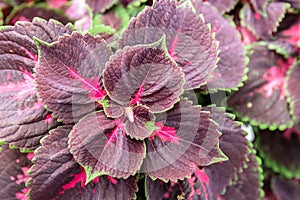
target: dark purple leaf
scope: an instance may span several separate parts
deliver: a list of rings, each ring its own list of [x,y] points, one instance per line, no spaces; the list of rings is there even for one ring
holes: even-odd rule
[[[149,129],[148,126],[149,123],[154,121],[154,116],[147,107],[139,105],[138,105],[134,107],[126,107],[125,109],[125,113],[128,119],[125,124],[125,128],[126,132],[129,136],[134,138],[137,139],[142,140],[148,137],[152,134],[153,130]]]
[[[27,181],[28,177],[26,173],[29,168],[31,164],[30,157],[32,153],[26,154],[21,154],[18,150],[14,149],[9,149],[8,145],[2,145],[0,148],[0,158],[1,162],[0,169],[0,199],[7,200],[25,199],[25,196],[28,190],[25,186],[25,182]]]
[[[245,61],[244,48],[240,38],[239,32],[217,11],[214,7],[207,3],[202,3],[199,1],[193,1],[194,6],[197,14],[203,14],[206,22],[211,24],[212,27],[212,31],[216,33],[216,38],[220,43],[219,47],[221,51],[219,55],[220,59],[218,66],[215,70],[212,75],[213,77],[208,80],[208,88],[210,89],[214,88],[223,89],[230,89],[237,88],[242,81],[244,75],[245,65]],[[227,0],[222,2],[228,2]]]
[[[136,182],[137,181],[136,177],[131,176],[126,179],[115,179],[111,177],[107,176],[102,176],[96,179],[87,185],[86,185],[84,189],[81,188],[80,184],[77,184],[75,189],[68,190],[57,199],[60,200],[65,200],[67,199],[74,200],[120,200],[135,199],[135,193],[138,188]]]
[[[252,5],[255,12],[256,13],[262,16],[266,17],[267,15],[266,9],[269,2],[265,0],[250,0],[251,5]]]
[[[281,177],[274,177],[272,180],[271,184],[272,190],[278,200],[295,200],[299,198],[300,194],[300,183],[296,181],[285,179]]]
[[[237,180],[233,181],[231,185],[226,188],[226,191],[224,195],[223,194],[221,199],[228,200],[236,199],[243,200],[254,200],[261,199],[264,195],[264,193],[262,189],[262,181],[263,177],[262,172],[262,168],[260,168],[261,162],[261,160],[253,153],[252,153],[248,155],[249,161],[247,162],[247,166],[242,169],[244,170],[237,175]]]
[[[207,196],[213,199],[217,198],[217,195],[222,193],[229,184],[242,169],[243,164],[246,162],[246,158],[250,151],[248,146],[248,142],[241,128],[241,124],[235,121],[227,114],[219,108],[203,108],[211,112],[211,118],[219,124],[219,129],[222,134],[220,138],[220,148],[229,159],[229,160],[222,162],[218,163],[205,167],[203,173],[205,173],[208,178],[205,192]]]
[[[33,69],[37,63],[37,49],[33,40],[34,36],[44,41],[51,42],[56,41],[59,36],[72,31],[70,26],[65,26],[53,20],[47,21],[35,18],[32,23],[28,22],[20,22],[13,26],[2,27],[0,31],[0,40],[1,46],[0,55],[1,55],[0,66],[0,140],[7,142],[11,145],[20,147],[21,149],[32,150],[39,146],[39,141],[49,130],[57,125],[50,113],[44,110],[42,102],[37,98],[34,84]]]
[[[32,21],[34,17],[38,17],[42,18],[46,20],[54,19],[64,24],[66,24],[70,21],[63,13],[58,10],[53,9],[45,7],[42,3],[42,5],[37,4],[35,5],[24,5],[26,4],[17,7],[14,7],[14,9],[10,15],[6,20],[7,24],[9,24],[13,25],[18,21],[28,21],[28,22]]]
[[[160,129],[153,131],[153,137],[149,138],[146,143],[147,150],[147,154],[141,169],[152,177],[167,180],[177,181],[191,175],[198,165],[205,166],[214,163],[226,160],[227,158],[219,148],[219,139],[220,133],[218,132],[216,123],[209,118],[209,113],[202,111],[199,107],[191,105],[187,100],[183,99],[170,110],[163,114],[157,115],[156,124],[161,124]]]
[[[205,84],[211,73],[215,69],[218,52],[217,43],[214,39],[208,27],[200,16],[194,13],[192,7],[189,3],[185,3],[179,6],[174,1],[166,0],[161,1],[156,1],[153,7],[148,7],[137,16],[138,17],[131,20],[128,30],[124,31],[122,38],[119,44],[121,47],[128,46],[132,46],[140,44],[150,44],[156,42],[161,39],[163,35],[166,35],[166,46],[170,55],[182,69],[185,75],[186,83],[184,87],[186,89],[190,89],[197,88]]]
[[[228,200],[232,199],[251,200],[261,199],[261,197],[265,194],[262,190],[262,178],[263,180],[262,173],[262,169],[260,168],[261,162],[261,160],[252,153],[248,155],[249,161],[247,162],[247,166],[244,167],[243,171],[238,174],[237,178],[238,179],[231,184],[233,185],[228,186],[224,195],[222,195],[222,199]]]
[[[92,10],[94,14],[96,13],[103,12],[107,10],[113,6],[116,2],[116,0],[87,0],[86,2]]]
[[[297,62],[288,72],[287,84],[287,88],[289,104],[290,105],[293,116],[295,118],[297,126],[300,127],[300,95],[299,97],[300,92],[299,83],[298,85],[300,78],[300,62]]]
[[[146,196],[147,196],[149,200],[159,200],[170,199],[168,200],[178,199],[177,197],[180,195],[182,190],[181,185],[177,184],[179,183],[170,182],[166,183],[161,180],[157,179],[158,180],[153,180],[149,177],[147,176],[145,181],[146,190],[145,188]]]
[[[269,3],[266,9],[266,16],[262,16],[261,14],[253,12],[248,4],[245,4],[240,13],[241,22],[242,26],[247,27],[252,33],[256,35],[257,38],[268,39],[272,33],[272,32],[276,31],[277,28],[279,24],[283,18],[286,12],[287,8],[289,8],[289,4],[280,2],[272,2],[274,3]]]
[[[103,112],[96,112],[90,114],[78,122],[74,127],[69,136],[69,143],[71,151],[76,161],[84,167],[87,174],[88,180],[90,180],[102,174],[107,174],[119,178],[126,178],[136,173],[142,163],[145,153],[145,146],[143,141],[139,141],[129,138],[126,134],[124,126],[124,118],[116,119],[107,118]]]
[[[250,59],[249,66],[248,79],[244,86],[237,92],[231,95],[228,100],[228,105],[242,117],[244,121],[249,121],[254,125],[260,125],[261,128],[268,128],[274,129],[278,128],[283,129],[291,125],[291,121],[288,106],[285,97],[286,92],[285,89],[285,84],[286,72],[293,63],[294,59],[290,57],[287,61],[273,51],[271,51],[264,45],[255,45],[247,52]]]
[[[68,148],[68,135],[72,128],[71,126],[64,126],[50,132],[50,135],[45,138],[43,138],[42,145],[35,153],[34,164],[30,171],[30,178],[29,182],[30,192],[30,200],[50,199],[65,200],[65,199],[76,200],[122,199],[124,198],[131,199],[135,196],[135,192],[137,188],[135,181],[136,177],[130,177],[126,180],[122,179],[115,179],[111,177],[105,176],[98,177],[85,186],[86,179],[86,175],[84,171],[74,159]]]
[[[264,159],[264,164],[268,167],[272,168],[275,172],[279,173],[288,178],[297,177],[295,178],[300,178],[300,159],[298,159],[300,151],[300,133],[294,127],[290,129],[286,129],[283,133],[279,131],[271,132],[267,130],[259,132],[257,140],[257,148],[258,146],[260,156]]]
[[[183,75],[180,69],[166,54],[163,50],[149,47],[136,46],[134,47],[127,47],[119,51],[110,59],[104,72],[103,82],[110,98],[122,105],[126,106],[138,104],[142,104],[148,106],[152,112],[160,112],[168,109],[179,100],[179,95],[183,92],[182,87],[184,83]]]
[[[39,64],[36,68],[36,80],[38,93],[48,109],[52,111],[59,119],[65,122],[76,122],[84,115],[97,109],[97,105],[95,105],[95,101],[102,100],[107,93],[101,88],[101,78],[105,65],[112,53],[104,41],[97,37],[94,37],[88,34],[84,35],[75,32],[70,36],[65,36],[60,38],[59,41],[50,45],[39,41],[39,46],[40,50],[39,55]]]
[[[224,0],[226,1],[222,0],[208,0],[209,3],[218,9],[219,13],[223,13],[228,12],[234,8],[235,6],[239,1],[240,0]],[[193,1],[196,2],[196,0]]]

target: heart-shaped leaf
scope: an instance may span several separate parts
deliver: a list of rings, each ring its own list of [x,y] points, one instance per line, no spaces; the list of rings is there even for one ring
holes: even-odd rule
[[[164,35],[166,35],[166,46],[170,55],[182,69],[185,75],[186,84],[184,85],[184,89],[193,89],[205,84],[211,73],[215,69],[216,65],[218,52],[217,43],[211,33],[209,28],[200,16],[193,12],[193,7],[187,2],[179,6],[174,1],[168,0],[162,0],[160,1],[156,1],[154,5],[145,9],[137,17],[132,19],[127,30],[125,30],[119,43],[121,47],[138,45],[141,44],[150,44],[156,42]]]
[[[162,124],[161,129],[153,131],[153,136],[146,141],[147,153],[141,169],[154,178],[176,181],[191,175],[197,166],[198,165],[204,166],[221,161],[227,160],[227,158],[219,148],[219,139],[220,133],[218,132],[216,123],[209,118],[209,113],[202,111],[198,106],[192,106],[187,100],[183,99],[170,110],[165,113],[156,116],[156,121]]]
[[[43,109],[43,103],[37,97],[34,84],[33,69],[37,63],[37,49],[33,40],[33,36],[48,42],[53,42],[57,40],[60,35],[69,34],[72,30],[69,25],[65,26],[53,20],[47,21],[36,18],[31,22],[19,22],[14,26],[2,27],[0,31],[0,39],[1,45],[0,76],[0,140],[11,143],[9,145],[17,146],[25,150],[33,150],[39,146],[39,141],[49,130],[57,125],[50,113]]]
[[[29,196],[31,200],[50,199],[54,199],[63,200],[68,199],[72,200],[87,199],[93,200],[106,199],[112,200],[117,199],[124,199],[122,198],[130,199],[134,198],[137,188],[136,181],[136,177],[130,177],[126,180],[122,179],[113,179],[112,177],[102,176],[95,179],[91,182],[85,185],[86,179],[86,173],[74,159],[68,148],[68,133],[72,130],[72,126],[64,126],[51,131],[49,136],[43,138],[41,147],[37,149],[35,153],[34,164],[30,171],[30,179],[28,183],[30,189]]]
[[[152,130],[148,127],[149,123],[153,122],[154,120],[154,116],[147,107],[139,105],[133,108],[129,107],[125,108],[125,112],[128,120],[125,123],[125,129],[127,134],[136,139],[138,139],[142,140],[148,137],[152,134],[153,130]]]
[[[51,44],[46,44],[40,41],[39,44],[39,64],[36,68],[36,80],[38,93],[45,104],[59,119],[65,122],[76,122],[84,115],[97,109],[97,105],[95,105],[95,101],[103,99],[106,93],[101,86],[101,78],[105,65],[112,53],[104,41],[97,37],[94,37],[88,34],[84,35],[75,32],[70,36],[65,36],[60,38],[58,42]]]
[[[74,127],[69,136],[69,145],[72,153],[76,161],[82,165],[86,170],[88,181],[102,174],[107,174],[119,178],[125,178],[135,174],[141,165],[145,154],[145,147],[143,141],[137,141],[126,136],[126,132],[124,126],[123,118],[119,119],[115,119],[107,118],[103,112],[94,112],[79,121]]]
[[[163,50],[155,48],[139,46],[135,46],[133,47],[127,47],[119,51],[110,59],[104,72],[103,82],[110,98],[122,105],[126,106],[132,106],[138,104],[142,104],[148,106],[152,112],[161,112],[170,108],[179,100],[179,95],[183,92],[182,88],[184,81],[183,75],[180,68],[169,58]]]

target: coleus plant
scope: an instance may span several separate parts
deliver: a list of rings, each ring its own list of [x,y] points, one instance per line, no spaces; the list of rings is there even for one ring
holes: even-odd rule
[[[79,4],[59,0],[46,2],[54,8],[65,10],[76,26],[48,19],[61,19],[59,12],[51,11],[47,20],[32,17],[30,9],[48,10],[33,3],[23,5],[4,18],[15,26],[3,26],[0,30],[1,51],[0,70],[0,109],[1,113],[0,122],[1,160],[5,161],[1,170],[0,199],[155,199],[259,199],[263,198],[261,160],[251,142],[247,141],[240,122],[234,120],[234,116],[214,104],[213,100],[200,101],[208,96],[203,93],[221,93],[235,91],[242,86],[248,70],[248,80],[242,88],[229,99],[229,104],[243,121],[243,106],[249,107],[249,103],[233,101],[235,95],[242,93],[252,79],[252,70],[268,71],[261,74],[268,82],[259,89],[254,89],[253,93],[269,98],[275,90],[283,109],[273,111],[284,115],[279,119],[269,117],[271,121],[263,121],[267,118],[262,116],[260,128],[278,129],[278,136],[286,128],[284,136],[298,133],[294,119],[298,119],[297,98],[295,84],[298,75],[297,70],[295,38],[286,38],[292,34],[284,31],[278,32],[278,41],[273,39],[244,48],[239,31],[244,35],[245,27],[235,27],[234,20],[228,17],[228,12],[238,5],[232,12],[243,13],[248,6],[263,17],[277,16],[271,11],[266,11],[266,5],[259,1],[242,2],[234,1],[193,1],[157,0],[142,10],[144,1],[83,1]],[[265,160],[272,160],[262,138],[254,143]],[[288,178],[297,177],[297,161],[291,166],[286,167]],[[289,91],[287,100],[281,102],[287,94],[281,84],[287,71],[290,76],[286,84]],[[274,176],[272,188],[281,187],[281,179]],[[252,31],[250,22],[237,22],[238,26],[249,23],[248,32]],[[279,159],[276,166],[286,166],[286,162]],[[281,8],[287,8],[289,4],[275,3]],[[251,42],[266,37],[258,34]],[[285,191],[272,192],[279,198]],[[276,29],[271,24],[268,36]],[[250,104],[264,108],[265,103]],[[259,59],[262,54],[269,60]],[[289,108],[294,114],[292,118],[289,114]],[[287,102],[295,102],[288,108]],[[136,6],[138,11],[133,11],[132,6]],[[272,62],[271,67],[263,62]],[[263,112],[273,117],[274,113]],[[83,5],[81,11],[76,5]],[[5,2],[8,7],[13,2]],[[239,10],[240,3],[245,7]],[[236,99],[244,97],[239,94]],[[283,67],[287,64],[294,67]]]

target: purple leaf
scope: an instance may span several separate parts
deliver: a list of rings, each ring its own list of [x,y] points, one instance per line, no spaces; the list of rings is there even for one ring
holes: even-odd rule
[[[40,4],[41,5],[38,4],[34,5],[23,5],[16,7],[14,7],[15,13],[13,10],[13,15],[10,15],[6,20],[8,25],[9,24],[13,25],[18,21],[27,21],[29,22],[33,20],[33,18],[38,17],[42,18],[46,20],[54,19],[64,24],[66,24],[70,21],[63,13],[58,11],[54,9],[48,8]]]
[[[256,35],[257,38],[268,39],[272,33],[272,32],[276,31],[277,28],[284,15],[286,12],[287,8],[289,8],[289,4],[280,2],[272,2],[274,3],[269,3],[266,9],[266,16],[262,16],[261,14],[253,12],[248,4],[245,4],[240,13],[241,22],[242,26],[247,27],[252,33]]]
[[[273,129],[278,128],[283,129],[287,126],[291,126],[291,121],[287,104],[285,97],[285,82],[286,72],[294,61],[292,57],[287,60],[284,59],[273,51],[269,51],[267,47],[263,45],[255,45],[249,50],[248,54],[250,61],[248,65],[249,69],[248,75],[248,79],[244,86],[237,92],[231,95],[228,100],[228,105],[236,111],[240,115],[242,116],[244,121],[248,120],[255,125],[260,125],[261,128],[266,128],[268,127]]]
[[[177,198],[181,193],[182,189],[178,183],[171,182],[166,183],[161,180],[153,180],[149,177],[147,175],[145,183],[146,188],[145,192],[146,192],[147,199],[152,200],[161,200],[168,199],[170,200],[175,199],[179,199]]]
[[[222,193],[229,184],[234,178],[242,169],[243,164],[246,162],[246,158],[250,151],[248,146],[248,142],[241,128],[241,124],[235,121],[227,114],[219,108],[203,108],[211,112],[211,118],[219,124],[219,129],[222,134],[220,138],[220,148],[229,159],[229,160],[211,165],[204,168],[204,172],[209,179],[206,184],[206,190],[207,196],[209,196],[213,199],[217,198],[217,195]]]
[[[138,105],[133,108],[131,107],[126,107],[125,109],[125,113],[128,119],[125,123],[125,129],[127,134],[132,137],[139,140],[142,140],[148,137],[152,134],[152,130],[147,127],[149,126],[147,126],[150,122],[154,121],[154,116],[147,107],[139,105]]]
[[[287,79],[287,87],[286,87],[288,94],[288,98],[293,116],[295,118],[297,126],[300,127],[300,100],[299,102],[300,97],[298,96],[300,93],[300,89],[298,85],[300,78],[300,62],[297,62],[293,67],[292,66],[288,72]]]
[[[34,36],[42,40],[49,42],[56,41],[58,37],[66,33],[71,33],[71,27],[65,26],[53,20],[47,21],[35,18],[32,23],[28,22],[22,22],[18,23],[14,26],[4,27],[0,30],[0,42],[3,44],[0,53],[1,57],[0,64],[0,124],[0,140],[7,142],[22,149],[29,150],[33,150],[39,146],[39,141],[49,130],[57,125],[56,121],[52,118],[50,113],[44,110],[42,102],[37,98],[34,84],[33,69],[37,63],[37,49],[32,38]]]
[[[182,88],[184,81],[182,72],[173,61],[169,58],[163,50],[148,47],[138,46],[133,47],[127,47],[119,51],[110,59],[104,72],[103,82],[109,97],[120,104],[126,106],[132,106],[138,104],[142,104],[148,106],[152,112],[160,112],[168,109],[179,100],[179,95],[183,92]]]
[[[39,64],[36,68],[36,80],[38,93],[45,104],[59,119],[65,122],[76,122],[84,115],[97,109],[97,105],[95,105],[95,101],[102,100],[107,93],[101,88],[101,78],[105,65],[112,53],[104,41],[97,37],[94,37],[88,34],[84,35],[75,32],[70,36],[61,37],[59,41],[50,45],[45,43],[39,42],[39,46],[40,50],[39,55]]]
[[[116,2],[116,0],[87,0],[86,2],[92,10],[94,14],[101,12],[103,12],[107,10],[113,6]]]
[[[275,195],[276,199],[282,200],[286,199],[287,200],[296,200],[300,195],[300,183],[296,181],[285,179],[279,176],[277,177],[272,178],[271,184],[272,190]]]
[[[261,199],[264,194],[262,190],[262,169],[260,168],[261,162],[261,160],[253,153],[252,153],[248,155],[249,161],[247,162],[247,166],[242,169],[244,170],[237,175],[237,180],[232,183],[232,185],[228,186],[225,193],[222,197],[221,199],[228,200],[234,199],[245,200],[252,200]]]
[[[300,150],[300,133],[294,128],[287,129],[283,132],[278,131],[272,132],[267,130],[259,132],[257,140],[257,147],[259,151],[260,156],[264,159],[264,164],[272,169],[276,172],[288,178],[297,177],[295,178],[300,178],[299,172],[300,166],[300,161],[298,158]]]
[[[198,165],[205,166],[214,163],[226,160],[227,158],[219,148],[219,139],[220,134],[217,129],[217,125],[209,117],[209,113],[202,111],[199,107],[191,105],[185,98],[178,103],[170,110],[165,113],[157,115],[156,121],[162,123],[166,130],[164,130],[162,126],[160,130],[154,131],[153,136],[146,141],[147,155],[142,166],[142,170],[154,178],[176,181],[185,177],[190,176],[197,166]],[[157,136],[156,131],[162,131],[164,135],[161,137]],[[176,134],[170,129],[171,128],[176,131]]]
[[[126,136],[124,125],[124,118],[114,119],[107,118],[103,112],[96,112],[90,114],[78,122],[74,127],[69,136],[69,143],[71,151],[76,161],[82,165],[85,169],[89,180],[102,174],[108,174],[114,177],[121,178],[126,178],[136,173],[142,163],[145,153],[145,147],[143,141],[137,141]]]
[[[135,18],[131,20],[128,30],[125,30],[119,44],[121,47],[128,46],[132,46],[140,44],[150,44],[155,42],[162,38],[163,35],[166,35],[166,46],[170,55],[182,69],[185,75],[186,84],[185,84],[184,89],[193,89],[205,84],[211,73],[215,69],[218,52],[217,43],[214,39],[207,25],[206,25],[201,17],[193,12],[193,8],[187,2],[179,6],[174,1],[166,0],[156,1],[153,7],[148,7]]]
[[[213,73],[211,78],[208,81],[208,85],[209,89],[213,88],[224,89],[230,89],[237,88],[243,79],[245,66],[245,61],[244,48],[240,38],[239,33],[214,7],[207,3],[202,3],[199,1],[193,1],[194,6],[197,14],[203,14],[206,22],[211,24],[212,28],[212,31],[216,33],[216,38],[220,43],[219,47],[221,51],[219,55],[220,59],[218,66]],[[223,2],[228,2],[227,0]]]
[[[87,199],[91,200],[108,199],[122,199],[121,196],[127,199],[131,199],[135,196],[135,192],[137,188],[135,177],[130,177],[126,180],[122,179],[117,179],[107,176],[102,176],[95,179],[85,186],[86,176],[84,171],[74,159],[68,148],[68,135],[72,128],[71,126],[64,126],[50,132],[50,135],[45,138],[43,138],[42,145],[35,153],[34,164],[30,171],[30,175],[31,179],[29,181],[30,192],[29,192],[31,200],[49,199],[56,199],[60,200],[69,199],[76,200]]]
[[[256,13],[265,17],[266,17],[267,13],[266,14],[266,9],[269,2],[265,0],[250,0],[251,5],[252,5],[255,12]]]
[[[0,148],[0,158],[1,162],[0,169],[0,199],[6,200],[11,199],[25,199],[25,196],[28,190],[25,186],[25,182],[26,182],[28,177],[26,173],[29,168],[31,164],[30,159],[29,159],[32,153],[26,154],[21,154],[18,150],[14,149],[9,149],[8,145],[2,145]]]
[[[222,14],[226,12],[228,12],[234,8],[235,6],[239,1],[240,0],[225,0],[227,1],[221,0],[208,0],[209,3],[218,9],[219,13]],[[196,2],[196,0],[193,0],[193,2]]]

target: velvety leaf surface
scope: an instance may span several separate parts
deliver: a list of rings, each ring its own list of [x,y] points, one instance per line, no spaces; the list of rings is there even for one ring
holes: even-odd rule
[[[260,168],[261,162],[262,161],[258,159],[254,153],[252,153],[248,155],[249,160],[246,167],[244,167],[242,172],[238,174],[237,179],[236,181],[231,184],[233,185],[228,186],[224,195],[222,195],[222,198],[226,200],[236,199],[245,200],[255,200],[259,199],[263,196],[262,187],[262,169]]]
[[[298,126],[300,126],[300,96],[299,98],[300,90],[299,86],[300,74],[300,62],[297,62],[288,72],[287,85],[287,89],[289,101],[291,109],[293,116],[296,120],[297,127]]]
[[[266,8],[268,4],[268,1],[264,0],[250,0],[251,4],[252,5],[255,12],[255,13],[259,13],[257,14],[264,16],[265,18],[267,14],[266,12]]]
[[[103,82],[110,98],[119,103],[126,106],[138,104],[142,104],[148,106],[152,112],[160,112],[172,107],[174,103],[178,101],[179,95],[183,92],[182,87],[184,83],[183,75],[180,69],[166,54],[163,50],[149,47],[137,46],[133,47],[127,47],[117,52],[109,61],[103,75]]]
[[[103,12],[113,6],[116,2],[116,0],[87,0],[86,2],[92,10],[94,14],[95,13]]]
[[[26,194],[28,189],[26,189],[25,184],[27,177],[26,173],[29,168],[31,163],[28,154],[24,154],[20,153],[18,149],[9,149],[8,145],[2,145],[0,148],[0,158],[1,162],[0,169],[0,199],[7,200],[13,200],[25,198],[25,194]]]
[[[65,26],[53,20],[47,21],[35,18],[32,23],[28,22],[20,22],[13,26],[2,27],[0,31],[0,41],[1,45],[0,56],[0,106],[0,140],[8,142],[12,145],[17,146],[23,149],[30,150],[34,149],[39,145],[39,141],[49,130],[57,125],[55,121],[48,112],[44,110],[43,105],[36,95],[35,87],[34,83],[33,70],[37,62],[37,49],[33,40],[34,36],[44,41],[51,42],[56,41],[58,37],[66,33],[71,33],[71,27]]]
[[[285,2],[290,4],[292,8],[296,9],[300,9],[300,2],[296,0],[274,0],[274,2]]]
[[[265,45],[256,45],[247,52],[250,59],[249,66],[248,79],[244,86],[237,92],[231,95],[228,100],[228,105],[242,117],[244,121],[250,120],[251,123],[255,125],[260,125],[261,128],[267,128],[268,126],[273,129],[278,128],[283,129],[287,126],[291,126],[291,121],[287,104],[285,97],[286,92],[285,89],[285,82],[286,72],[293,63],[295,61],[290,57],[287,61],[273,51],[269,51]]]
[[[178,6],[174,1],[166,0],[156,1],[153,7],[149,7],[140,13],[137,17],[132,19],[127,30],[123,33],[122,38],[119,44],[121,47],[128,46],[132,46],[140,44],[150,44],[160,40],[165,33],[166,37],[166,46],[170,55],[182,69],[185,75],[186,83],[184,87],[186,89],[193,89],[205,84],[211,73],[216,66],[217,56],[217,42],[214,40],[210,31],[200,16],[195,14],[191,5],[187,3]]]
[[[242,169],[243,164],[246,162],[246,158],[250,151],[248,146],[248,142],[241,128],[241,124],[235,121],[227,114],[219,108],[203,108],[206,110],[211,112],[211,118],[219,124],[219,129],[222,134],[220,138],[220,148],[229,159],[229,160],[211,165],[204,168],[203,175],[204,176],[208,177],[208,181],[205,182],[207,188],[205,194],[206,197],[213,199],[217,198],[217,195],[222,193],[229,184]]]
[[[296,200],[300,195],[300,183],[296,181],[285,179],[281,177],[274,177],[272,180],[271,184],[272,190],[276,197],[276,199],[283,200]]]
[[[235,5],[240,1],[236,0],[225,0],[227,1],[221,0],[208,0],[209,3],[218,9],[218,10],[221,14],[223,13],[228,12],[235,7]],[[196,2],[196,0],[193,1]]]
[[[264,164],[268,167],[272,168],[276,172],[288,178],[296,177],[300,179],[300,160],[298,159],[300,150],[299,139],[300,139],[299,134],[293,127],[292,129],[287,129],[283,132],[277,131],[271,132],[266,130],[259,132],[257,140],[257,144],[259,151],[260,156],[264,159]]]
[[[103,112],[96,112],[90,114],[78,122],[74,127],[69,136],[69,143],[71,151],[76,161],[80,163],[85,169],[87,173],[88,181],[92,177],[100,176],[100,173],[108,174],[114,177],[125,178],[136,173],[142,163],[145,153],[145,147],[143,141],[138,141],[130,138],[126,135],[123,120],[123,118],[119,119],[115,119],[107,118]]]
[[[137,187],[135,181],[135,177],[130,177],[126,180],[116,179],[106,176],[102,176],[95,179],[85,186],[86,176],[84,171],[74,159],[68,148],[68,133],[72,130],[72,126],[64,126],[51,131],[49,136],[43,138],[42,145],[35,153],[34,164],[30,171],[30,175],[31,179],[29,180],[30,194],[30,200],[51,199],[65,200],[66,199],[79,200],[120,199],[126,198],[127,199],[134,198]]]
[[[39,43],[39,64],[36,68],[36,80],[38,93],[45,104],[59,119],[65,122],[77,122],[82,116],[98,108],[94,101],[103,99],[106,93],[101,86],[101,78],[105,65],[112,53],[104,41],[97,37],[94,37],[88,34],[84,35],[75,32],[70,36],[61,37],[59,41],[50,45],[42,43]]]
[[[42,18],[46,20],[54,19],[64,24],[67,24],[70,20],[61,12],[57,10],[45,7],[46,6],[35,4],[37,5],[32,5],[26,6],[28,5],[22,5],[14,8],[14,9],[10,15],[6,20],[8,25],[9,24],[13,25],[18,21],[26,21],[30,22],[32,21],[34,17],[38,17]]]
[[[209,113],[202,111],[199,107],[191,105],[187,100],[183,99],[170,110],[165,113],[158,115],[156,119],[158,125],[160,123],[164,126],[160,129],[153,132],[153,137],[151,137],[146,141],[147,153],[141,169],[152,177],[167,180],[177,181],[177,179],[182,179],[185,177],[190,176],[195,169],[197,165],[205,166],[214,163],[226,160],[226,158],[219,148],[219,138],[220,134],[217,129],[218,128],[214,121],[209,118]]]
[[[125,129],[127,134],[136,139],[142,140],[148,137],[152,134],[152,130],[148,128],[147,124],[154,121],[154,116],[147,107],[139,105],[133,108],[129,107],[125,108],[125,112],[128,120],[125,123]]]
[[[228,89],[237,88],[243,79],[245,66],[245,61],[244,48],[240,38],[239,32],[219,13],[219,11],[209,4],[198,1],[193,1],[194,6],[197,14],[203,14],[206,22],[211,24],[213,33],[216,33],[216,38],[220,43],[219,47],[221,51],[219,55],[220,59],[218,66],[213,73],[211,78],[208,81],[208,88]],[[227,0],[222,2],[228,2]]]
[[[267,5],[266,12],[267,16],[265,17],[259,14],[260,13],[255,13],[253,12],[248,4],[245,4],[240,13],[241,23],[244,27],[246,26],[252,33],[256,35],[257,38],[261,38],[265,39],[269,38],[272,32],[276,31],[276,30],[286,11],[289,6],[290,5],[285,3],[279,2],[272,2],[274,3],[270,3]]]

